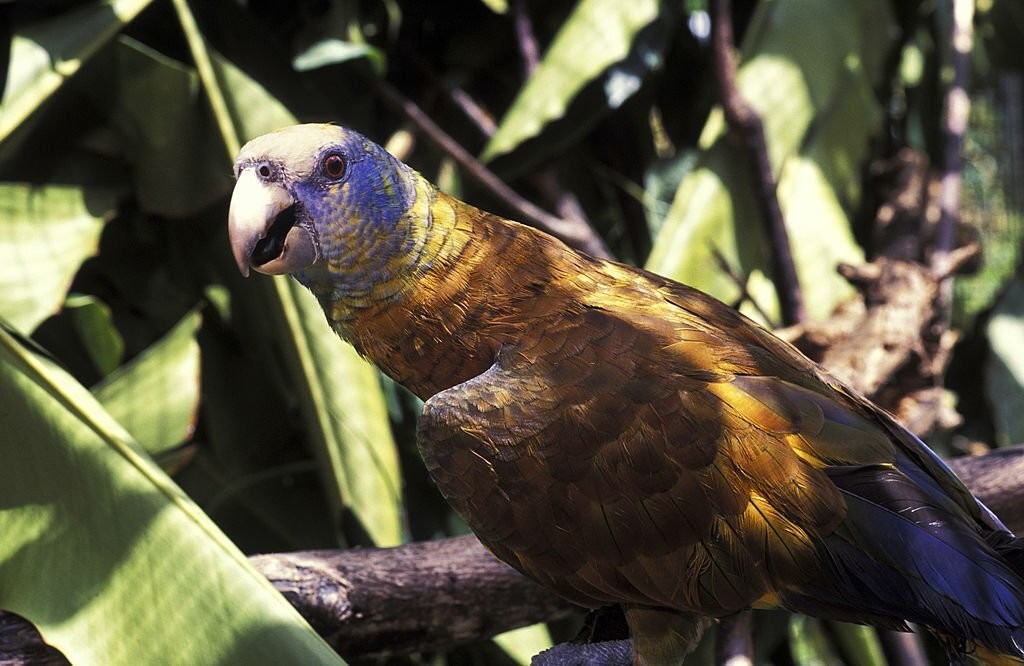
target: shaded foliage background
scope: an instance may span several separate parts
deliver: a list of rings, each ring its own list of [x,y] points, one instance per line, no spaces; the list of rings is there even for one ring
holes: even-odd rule
[[[240,141],[295,121],[333,121],[356,128],[384,145],[446,190],[481,207],[513,217],[522,217],[421,131],[399,104],[408,100],[527,199],[566,220],[591,224],[616,257],[675,277],[777,323],[777,300],[769,278],[770,253],[753,199],[750,172],[715,106],[705,3],[607,0],[269,1],[118,0],[110,3],[48,1],[0,3],[6,51],[0,125],[0,317],[3,321],[0,393],[0,608],[24,614],[73,660],[122,663],[173,648],[179,661],[280,661],[280,654],[328,655],[299,619],[276,607],[272,592],[253,579],[242,593],[225,591],[252,575],[241,553],[399,543],[464,532],[425,475],[412,438],[418,403],[336,341],[315,304],[289,280],[241,279],[230,259],[225,226],[233,155]],[[761,114],[810,314],[822,319],[851,291],[834,266],[872,257],[871,225],[884,198],[886,165],[908,147],[922,164],[943,165],[942,104],[948,66],[950,10],[944,2],[750,0],[732,3],[741,52],[740,88]],[[949,395],[963,423],[931,438],[946,456],[1024,440],[1024,286],[1020,271],[1024,102],[1020,41],[1024,12],[1015,0],[989,0],[976,5],[961,237],[980,242],[985,261],[979,272],[956,280],[952,325],[963,333],[948,379]],[[884,663],[872,632],[780,613],[759,616],[758,657],[767,663]],[[550,639],[538,626],[485,645],[407,658],[414,663],[521,663]],[[751,303],[718,258],[746,280]],[[240,604],[252,609],[250,618],[233,617]]]

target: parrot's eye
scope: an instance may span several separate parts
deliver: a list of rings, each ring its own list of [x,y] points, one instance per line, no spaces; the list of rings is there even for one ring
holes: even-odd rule
[[[323,162],[323,171],[330,179],[338,179],[344,174],[345,166],[345,160],[338,154],[333,153],[324,157]]]

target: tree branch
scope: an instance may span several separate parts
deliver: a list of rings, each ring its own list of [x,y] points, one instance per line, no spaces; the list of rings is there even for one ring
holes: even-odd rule
[[[969,119],[970,101],[967,90],[971,50],[973,46],[972,28],[974,0],[946,0],[951,22],[950,31],[952,80],[946,94],[942,128],[945,140],[945,149],[943,171],[940,182],[939,203],[940,217],[935,239],[932,258],[932,267],[937,277],[950,278],[949,257],[954,248],[956,222],[958,218],[963,164],[963,146]]]
[[[554,216],[518,194],[487,167],[482,164],[441,128],[411,100],[385,81],[375,80],[375,88],[381,97],[413,122],[426,136],[446,153],[472,178],[486,187],[507,206],[515,211],[522,221],[532,223],[560,238],[570,245],[596,257],[611,258],[611,254],[603,240],[589,225],[580,224]]]
[[[70,666],[70,663],[61,652],[44,642],[35,626],[20,616],[0,609],[0,666],[20,666],[24,665],[41,666]]]
[[[532,23],[527,12],[525,0],[516,0],[512,5],[517,43],[523,62],[524,75],[528,78],[536,70],[540,62],[540,48],[534,32]]]
[[[730,0],[712,0],[710,7],[712,14],[712,61],[721,104],[730,132],[739,139],[752,167],[756,198],[771,243],[772,270],[784,326],[804,321],[806,313],[788,235],[777,194],[777,185],[769,158],[763,124],[759,115],[742,97],[737,86]]]
[[[784,325],[798,324],[805,319],[806,314],[788,236],[777,195],[777,185],[769,160],[763,126],[760,117],[745,101],[738,91],[730,0],[712,0],[712,62],[720,100],[729,130],[740,139],[740,143],[749,155],[749,162],[752,166],[756,197],[770,239],[773,277],[779,299],[781,319]],[[748,664],[753,662],[753,624],[751,611],[743,611],[721,625],[717,639],[716,660],[721,664],[737,661]]]
[[[569,603],[513,570],[486,551],[475,537],[465,536],[430,542],[412,543],[398,548],[303,552],[253,556],[251,561],[343,657],[380,657],[424,650],[439,649],[477,640],[536,622],[566,617],[575,611]]]
[[[886,662],[892,666],[928,666],[927,656],[921,638],[920,634],[886,630],[878,631],[879,639]]]
[[[593,229],[577,197],[572,193],[562,188],[557,171],[552,165],[544,166],[532,173],[529,180],[548,201],[554,205],[556,214],[566,224],[581,229]],[[411,53],[407,55],[424,76],[428,80],[445,95],[480,132],[482,136],[489,138],[498,130],[490,113],[480,106],[470,94],[461,88],[449,85],[431,66],[416,55]],[[517,34],[526,31],[525,35],[519,34],[520,42],[536,45],[529,19],[525,15],[525,9],[520,1],[516,11],[523,15],[523,19],[517,14],[516,24]],[[455,147],[455,142],[446,137],[437,137],[446,142],[437,144],[447,151]],[[524,60],[527,56],[526,46],[520,46],[524,51]],[[427,134],[427,128],[420,128]],[[480,165],[474,158],[474,164]]]
[[[753,614],[751,610],[746,610],[721,619],[716,637],[715,656],[715,663],[730,666],[752,666],[754,650],[754,631]]]

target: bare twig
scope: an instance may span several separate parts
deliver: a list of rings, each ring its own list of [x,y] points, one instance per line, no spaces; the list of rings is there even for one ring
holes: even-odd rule
[[[934,272],[948,283],[950,254],[954,248],[955,227],[959,209],[963,162],[963,145],[968,123],[970,104],[967,88],[970,55],[973,42],[972,24],[974,0],[947,0],[951,18],[951,61],[953,77],[946,95],[943,123],[943,131],[945,135],[945,152],[939,197],[940,218],[936,234],[931,264]]]
[[[540,168],[529,180],[543,197],[553,204],[558,215],[564,220],[571,221],[576,224],[590,226],[589,220],[577,196],[572,192],[562,187],[558,170],[552,165]]]
[[[753,632],[753,613],[749,609],[724,618],[720,622],[716,636],[715,657],[715,663],[724,666],[752,666],[754,649]]]
[[[484,136],[492,136],[497,130],[497,126],[493,118],[484,108],[480,106],[472,96],[460,87],[452,87],[449,92],[451,99],[478,128]]]
[[[375,83],[376,90],[385,100],[413,122],[428,138],[454,159],[465,172],[486,187],[506,205],[515,210],[523,221],[532,223],[560,238],[569,244],[597,257],[610,258],[611,254],[603,240],[591,227],[562,219],[552,215],[518,194],[495,174],[477,160],[440,127],[411,100],[407,98],[385,81],[378,79]]]
[[[403,48],[403,54],[416,68],[419,73],[433,85],[445,92],[452,102],[473,124],[483,136],[490,137],[496,132],[497,126],[491,113],[483,107],[464,89],[450,84],[433,66],[417,53],[408,48]]]
[[[933,273],[939,280],[938,304],[944,325],[948,327],[951,315],[953,292],[952,265],[954,249],[956,225],[959,215],[963,162],[963,146],[968,124],[970,104],[967,88],[970,55],[973,44],[973,33],[972,29],[974,0],[946,0],[950,21],[950,54],[952,77],[946,96],[942,129],[945,136],[945,149],[943,169],[939,185],[938,204],[940,213],[930,262]]]
[[[577,196],[561,187],[557,169],[551,165],[542,168],[535,173],[531,181],[554,206],[559,216],[563,219],[578,224],[591,226]],[[536,71],[540,64],[540,47],[524,0],[516,0],[513,5],[513,10],[516,38],[523,64],[524,78],[528,80]]]
[[[777,185],[768,155],[763,124],[757,112],[742,98],[737,85],[730,0],[713,0],[711,4],[712,16],[712,59],[721,104],[730,131],[739,138],[744,150],[749,151],[756,191],[756,197],[766,225],[772,249],[773,275],[778,293],[784,326],[799,323],[805,319],[805,309],[787,232],[777,196]]]
[[[749,291],[748,286],[748,278],[739,274],[729,263],[728,259],[724,255],[717,247],[712,246],[710,250],[718,268],[724,272],[734,283],[740,292],[738,298],[729,305],[735,309],[739,309],[744,302],[750,303],[758,315],[765,322],[772,322],[772,318],[764,311],[756,300]]]
[[[470,94],[461,88],[449,85],[432,66],[414,53],[407,54],[419,71],[450,99],[453,104],[473,123],[483,136],[490,137],[496,132],[497,127],[490,113],[480,106]],[[529,180],[550,203],[554,204],[557,215],[568,224],[581,228],[592,228],[577,196],[561,187],[556,169],[552,166],[544,166],[531,175]]]
[[[919,634],[893,631],[878,631],[879,638],[887,663],[893,666],[928,666],[928,660]]]
[[[513,5],[514,20],[518,46],[523,62],[524,72],[527,78],[536,70],[540,62],[540,49],[526,7],[525,0],[516,0]]]

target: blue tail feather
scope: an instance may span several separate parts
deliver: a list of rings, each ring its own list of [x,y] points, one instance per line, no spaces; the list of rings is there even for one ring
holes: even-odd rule
[[[823,591],[814,595],[819,603],[840,605],[856,618],[859,607],[863,621],[875,622],[879,619],[864,615],[864,609],[890,620],[904,618],[945,634],[962,637],[969,643],[978,643],[1003,652],[1024,657],[1024,580],[998,551],[989,538],[944,496],[936,498],[897,468],[887,465],[835,467],[827,471],[846,498],[847,515],[842,527],[822,544],[835,581],[832,598]],[[1017,542],[1005,532],[1004,549]]]

